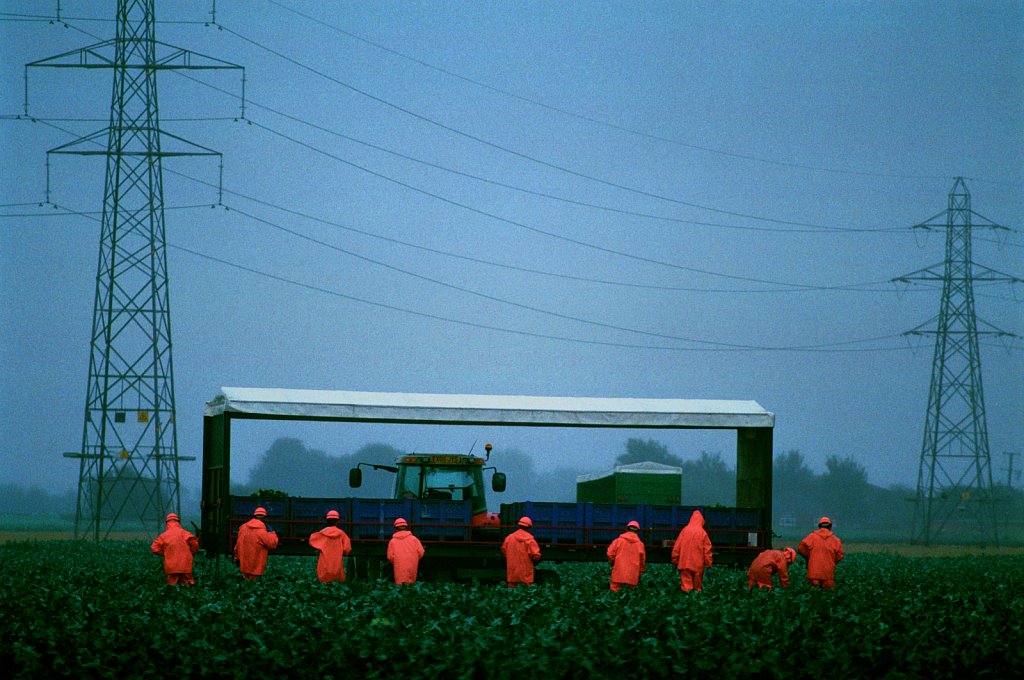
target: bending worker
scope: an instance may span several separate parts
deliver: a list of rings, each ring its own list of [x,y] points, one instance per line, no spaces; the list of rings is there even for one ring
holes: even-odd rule
[[[798,552],[807,559],[807,579],[810,583],[812,589],[818,587],[830,589],[834,589],[834,573],[836,564],[842,560],[844,556],[841,540],[831,531],[832,525],[831,520],[827,517],[821,517],[818,523],[818,529],[812,532],[799,543]]]
[[[537,542],[530,532],[532,521],[528,516],[522,516],[517,523],[518,529],[504,538],[501,549],[506,558],[506,579],[508,588],[514,588],[519,584],[532,585],[534,581],[534,565],[541,560],[541,553]]]
[[[788,588],[789,581],[788,572],[788,566],[794,562],[796,557],[796,551],[788,547],[782,550],[766,550],[762,552],[754,559],[747,572],[748,580],[748,589],[757,584],[759,588],[771,590],[773,585],[773,575],[778,573],[780,585],[784,588]]]

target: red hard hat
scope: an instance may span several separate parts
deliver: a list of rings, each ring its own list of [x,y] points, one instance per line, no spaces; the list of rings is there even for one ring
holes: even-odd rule
[[[788,563],[793,563],[796,558],[796,552],[792,547],[788,547],[784,549],[786,555],[786,559]]]
[[[331,519],[340,519],[340,515],[339,515],[338,511],[334,510],[329,510],[326,515],[326,519],[330,520]]]
[[[832,523],[830,519],[826,516],[824,516],[819,519],[818,524],[819,526],[823,524],[827,524],[831,525]]]
[[[253,515],[255,517],[266,517],[267,513],[266,509],[262,507],[258,507],[254,510]]]
[[[522,516],[518,521],[518,526],[523,527],[532,527],[533,524],[531,519],[527,516]]]
[[[627,523],[627,528],[632,528],[638,530],[640,529],[640,525],[636,520],[632,520]]]
[[[165,520],[169,522],[170,521],[180,521],[179,517],[177,514],[172,512],[172,513],[167,514]]]
[[[407,521],[403,518],[399,517],[394,522],[394,527],[399,528],[408,527]]]

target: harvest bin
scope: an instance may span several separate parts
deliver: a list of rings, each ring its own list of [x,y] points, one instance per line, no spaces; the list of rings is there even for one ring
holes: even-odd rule
[[[580,544],[586,542],[584,528],[586,524],[585,505],[578,503],[524,501],[501,505],[500,518],[501,525],[508,528],[509,532],[514,531],[519,518],[523,516],[529,516],[533,523],[532,533],[538,542],[558,544]]]
[[[576,498],[578,502],[588,502],[608,504],[629,504],[678,505],[681,499],[682,468],[651,462],[642,462],[633,464],[616,466],[611,470],[600,473],[576,476],[577,485]]]

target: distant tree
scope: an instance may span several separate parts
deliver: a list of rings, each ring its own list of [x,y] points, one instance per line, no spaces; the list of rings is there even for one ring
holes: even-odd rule
[[[37,486],[27,488],[12,484],[1,484],[0,489],[0,514],[51,514],[74,515],[77,498],[76,492],[68,490],[60,494],[53,494]]]
[[[831,454],[826,460],[827,476],[831,483],[849,485],[854,488],[867,486],[867,473],[865,467],[849,456],[842,458]]]
[[[802,455],[799,450],[789,450],[777,456],[773,464],[773,479],[777,486],[802,487],[809,487],[815,476],[811,469],[807,466]]]
[[[626,443],[626,453],[619,455],[615,461],[615,465],[623,465],[649,461],[679,467],[683,464],[682,458],[669,453],[666,446],[652,439],[629,438]]]
[[[718,452],[712,453],[703,450],[698,460],[682,462],[682,492],[681,499],[683,505],[726,505],[731,506],[735,504],[735,471],[727,465]]]
[[[260,488],[280,490],[292,496],[319,497],[343,497],[350,496],[373,497],[390,497],[393,488],[394,475],[385,471],[377,471],[364,475],[364,484],[357,491],[348,487],[348,470],[360,463],[394,466],[395,459],[403,452],[384,444],[367,444],[351,455],[331,456],[320,450],[308,449],[300,439],[285,437],[276,440],[250,472],[247,484],[233,488],[233,493],[251,493]]]
[[[830,507],[824,509],[834,521],[839,521],[850,527],[875,527],[878,523],[880,510],[877,506],[877,490],[868,485],[866,468],[849,456],[842,457],[832,454],[826,460],[827,473],[821,477],[821,481]]]
[[[825,505],[823,490],[818,476],[808,467],[802,454],[799,450],[792,449],[777,456],[773,464],[773,512],[776,523],[780,521],[792,521],[794,525],[802,529],[811,525],[821,514]]]

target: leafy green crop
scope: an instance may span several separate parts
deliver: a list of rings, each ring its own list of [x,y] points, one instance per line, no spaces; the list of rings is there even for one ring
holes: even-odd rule
[[[614,594],[607,590],[608,568],[602,564],[559,564],[562,586],[509,589],[494,586],[422,583],[399,589],[385,582],[322,584],[314,578],[315,558],[272,556],[265,578],[245,583],[228,559],[196,559],[196,587],[165,587],[160,560],[142,543],[23,542],[0,545],[0,667],[19,677],[287,677],[300,673],[323,678],[427,677],[484,678],[552,677],[865,678],[1007,678],[1024,673],[1024,556],[925,558],[854,554],[839,565],[835,592],[808,591],[800,564],[794,565],[790,590],[748,591],[744,572],[716,567],[706,575],[704,593],[681,594],[675,572],[665,565],[651,565],[639,590]]]

